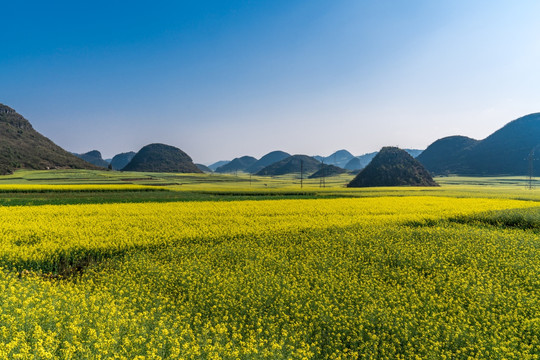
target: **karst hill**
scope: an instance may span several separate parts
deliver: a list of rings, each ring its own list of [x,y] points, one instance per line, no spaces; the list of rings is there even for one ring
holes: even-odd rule
[[[344,169],[335,165],[321,164],[319,170],[309,176],[310,179],[328,177],[336,176],[347,172],[348,171]]]
[[[28,120],[6,105],[0,104],[0,174],[9,174],[18,169],[33,169],[40,170],[60,168],[87,169],[97,169],[97,167],[79,158],[65,150],[35,130]]]
[[[243,157],[236,158],[229,162],[217,168],[214,172],[221,173],[234,173],[239,171],[244,172],[250,166],[257,162],[256,158],[249,156],[241,156]]]
[[[122,170],[127,171],[152,172],[195,173],[203,173],[193,162],[190,156],[178,148],[164,144],[155,143],[144,146],[131,160]]]
[[[486,138],[480,141],[461,136],[453,136],[440,139],[431,144],[417,159],[431,172],[435,174],[476,175],[481,176],[508,175],[526,175],[528,170],[527,157],[532,151],[540,153],[540,113],[534,113],[522,117],[510,122]]]
[[[272,164],[260,170],[256,175],[271,176],[275,176],[288,174],[295,173],[299,173],[302,171],[307,174],[315,173],[320,168],[321,162],[312,157],[305,155],[294,155],[286,158],[282,160]]]
[[[136,154],[135,152],[131,151],[129,152],[128,152],[117,154],[113,157],[110,163],[111,166],[113,170],[122,170],[133,158]]]
[[[373,187],[396,186],[438,186],[429,173],[420,162],[415,159],[405,151],[396,147],[383,147],[377,155],[373,159],[348,185],[348,187]]]
[[[278,150],[277,151],[273,151],[265,155],[258,160],[247,168],[246,169],[247,172],[254,174],[266,167],[284,159],[292,155],[282,151]]]
[[[102,154],[97,150],[93,150],[86,153],[80,154],[73,154],[76,156],[90,163],[103,168],[108,168],[109,164],[109,163],[102,158]]]

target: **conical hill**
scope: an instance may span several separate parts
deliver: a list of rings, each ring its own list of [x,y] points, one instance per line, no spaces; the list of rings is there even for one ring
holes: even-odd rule
[[[190,173],[203,173],[193,162],[190,156],[178,148],[169,145],[154,143],[143,147],[121,171],[159,172]]]
[[[429,173],[421,164],[405,151],[396,147],[383,147],[375,157],[348,185],[348,187],[371,187],[394,186],[438,186]]]

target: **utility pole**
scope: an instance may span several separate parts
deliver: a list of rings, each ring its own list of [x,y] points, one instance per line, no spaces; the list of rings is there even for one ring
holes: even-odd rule
[[[303,160],[301,160],[300,165],[301,179],[300,177],[301,183],[301,188],[303,188]]]
[[[319,187],[322,188],[322,163],[321,161],[321,165],[319,169],[319,170],[321,174],[319,182]]]
[[[320,182],[320,187],[324,188],[325,186],[325,175],[326,169],[324,165],[324,158],[321,162],[321,166],[320,169],[321,173]]]

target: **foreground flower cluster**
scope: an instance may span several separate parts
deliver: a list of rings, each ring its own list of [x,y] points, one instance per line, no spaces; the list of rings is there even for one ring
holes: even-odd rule
[[[464,199],[418,196],[340,199],[42,206],[0,208],[0,358],[41,359],[96,359],[100,358],[151,359],[424,359],[537,359],[540,352],[540,274],[539,233],[534,229],[508,228],[481,221],[495,211],[524,208],[530,222],[537,222],[533,202],[492,199]]]

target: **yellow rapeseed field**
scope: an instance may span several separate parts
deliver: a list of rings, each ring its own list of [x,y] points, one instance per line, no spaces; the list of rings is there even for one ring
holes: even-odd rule
[[[538,202],[497,199],[406,196],[377,198],[119,204],[0,207],[0,358],[12,359],[442,359],[539,359],[540,350],[540,238],[537,228]],[[515,215],[501,224],[500,210]],[[519,220],[521,214],[528,216],[524,226]]]

